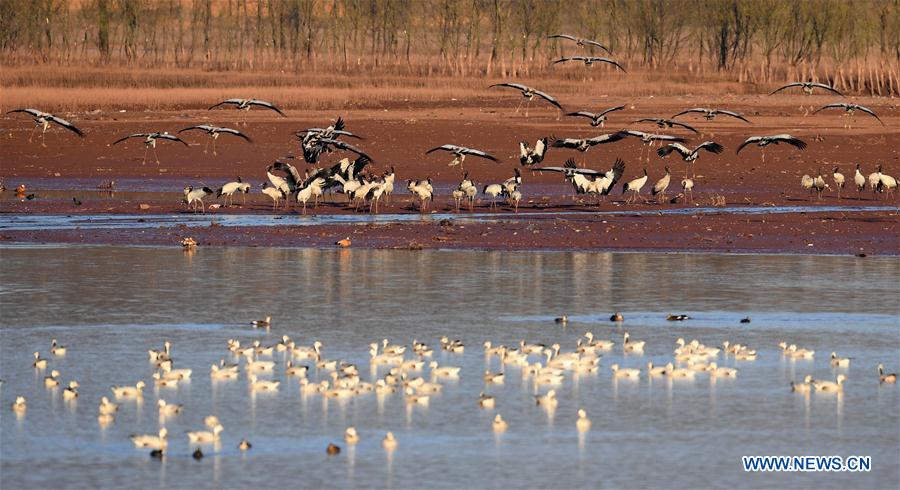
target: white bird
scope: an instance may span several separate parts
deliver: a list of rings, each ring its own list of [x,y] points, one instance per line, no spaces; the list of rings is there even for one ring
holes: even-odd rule
[[[490,384],[504,384],[505,375],[503,372],[495,373],[490,372],[489,370],[485,370],[485,373],[483,377],[484,382]]]
[[[118,405],[109,401],[107,397],[103,396],[101,399],[98,410],[100,415],[110,415],[115,414],[118,410]]]
[[[406,396],[405,399],[407,404],[414,405],[418,404],[421,405],[428,405],[430,398],[428,395],[417,395],[415,390],[411,387],[407,387],[404,392]]]
[[[539,164],[543,161],[545,155],[548,148],[548,138],[545,137],[537,140],[534,147],[530,147],[526,141],[521,141],[519,146],[520,150],[520,165],[527,167]]]
[[[195,189],[191,186],[186,186],[183,191],[184,195],[184,200],[196,213],[196,204],[199,203],[201,207],[202,212],[205,213],[205,206],[203,200],[206,196],[213,195],[214,191],[208,187],[204,187]]]
[[[839,201],[841,197],[841,192],[845,185],[845,178],[843,174],[839,172],[839,167],[835,167],[833,171],[833,175],[832,175],[838,195]]]
[[[652,362],[648,362],[647,367],[647,374],[650,376],[660,376],[667,375],[667,366],[654,366]]]
[[[26,399],[22,396],[17,396],[14,402],[12,403],[11,408],[14,412],[21,414],[25,412],[27,408]]]
[[[407,188],[409,192],[418,198],[420,202],[420,211],[424,212],[428,206],[428,201],[433,201],[433,190],[430,177],[424,181],[417,181],[411,180],[407,181]]]
[[[718,367],[717,362],[711,362],[706,369],[712,377],[737,377],[738,370],[734,368]]]
[[[46,369],[48,362],[46,359],[41,358],[39,352],[33,352],[33,358],[34,360],[32,364],[34,368],[41,369]]]
[[[164,427],[159,430],[158,435],[131,435],[130,438],[134,445],[139,448],[149,448],[163,450],[167,447],[167,438],[168,430]]]
[[[866,180],[862,173],[860,171],[860,164],[857,163],[854,176],[854,183],[856,187],[858,194],[858,199],[861,200],[861,194],[865,188]]]
[[[813,379],[811,375],[806,375],[803,382],[799,383],[792,381],[790,385],[793,392],[805,393],[809,393],[812,387],[812,383]]]
[[[630,191],[634,193],[630,198],[626,200],[626,203],[630,203],[637,199],[642,188],[646,183],[648,179],[648,175],[646,169],[644,168],[642,177],[634,179],[628,182],[623,185],[623,194]]]
[[[142,397],[142,391],[145,386],[144,381],[138,381],[135,386],[116,386],[110,387],[116,398],[131,398]]]
[[[507,430],[508,426],[507,422],[504,420],[500,414],[496,414],[492,424],[493,431],[497,433],[503,432]]]
[[[842,374],[838,374],[835,382],[829,381],[814,380],[812,383],[813,388],[817,391],[837,392],[843,390],[843,383],[846,379],[846,375]]]
[[[665,166],[666,174],[660,179],[656,183],[653,187],[651,191],[652,195],[657,197],[657,202],[664,201],[665,199],[665,192],[670,183],[671,175],[668,166]]]
[[[589,418],[588,418],[584,409],[579,409],[577,413],[578,413],[578,418],[576,422],[576,427],[579,432],[585,432],[589,430],[592,424]]]
[[[849,367],[850,363],[850,358],[841,358],[837,356],[836,352],[832,352],[831,355],[830,365],[833,367]]]
[[[56,387],[60,384],[59,380],[60,372],[57,370],[52,370],[49,376],[44,376],[44,385],[49,388]]]
[[[167,341],[164,341],[163,348],[162,350],[148,350],[149,360],[152,361],[158,361],[170,359],[171,342]]]
[[[520,202],[522,198],[522,194],[520,191],[516,190],[517,191],[513,191],[510,195],[510,200],[512,203],[514,207],[515,212],[517,213]]]
[[[692,190],[694,186],[694,180],[686,178],[681,181],[681,184],[685,198],[685,203],[692,203]]]
[[[245,366],[247,371],[252,373],[261,372],[271,372],[273,369],[275,364],[273,361],[253,360],[248,360]]]
[[[551,389],[544,395],[535,396],[536,405],[544,406],[550,408],[555,407],[558,403],[556,396],[556,391],[553,389]]]
[[[499,184],[489,184],[484,187],[482,193],[492,197],[490,206],[491,208],[495,207],[496,201],[497,196],[503,192],[503,187]]]
[[[177,404],[171,404],[160,398],[157,403],[159,415],[163,417],[168,416],[179,414],[183,409],[183,405]]]
[[[431,361],[429,364],[431,375],[436,378],[457,378],[461,369],[460,367],[453,367],[447,366],[439,367],[437,361]]]
[[[671,362],[666,365],[666,371],[667,375],[671,378],[677,378],[694,379],[695,377],[696,371],[684,368],[675,368]]]
[[[288,360],[286,364],[285,375],[293,377],[306,377],[309,367],[303,365],[295,366],[291,360]]]
[[[638,352],[642,353],[645,345],[645,341],[630,341],[630,336],[628,332],[625,332],[623,336],[623,348],[625,352]]]
[[[486,394],[482,391],[479,396],[478,403],[481,408],[494,408],[495,404],[495,397]]]
[[[69,385],[63,390],[63,400],[71,400],[77,398],[79,395],[78,391],[79,385],[78,381],[69,381]]]
[[[347,444],[355,444],[359,442],[359,435],[354,427],[349,427],[345,430],[345,434],[344,438]]]
[[[215,424],[211,429],[211,431],[190,431],[186,433],[190,443],[199,444],[206,444],[213,443],[219,439],[221,433],[223,432],[224,428],[221,424]]]
[[[618,364],[613,364],[611,367],[615,377],[640,378],[640,370],[632,368],[620,368]]]
[[[250,387],[252,391],[277,391],[281,382],[277,381],[259,380],[255,374],[250,374],[248,378],[250,382]]]
[[[59,344],[55,338],[51,340],[51,347],[50,351],[52,355],[59,356],[64,356],[67,351],[66,347]]]
[[[398,443],[392,432],[388,431],[382,442],[382,445],[385,450],[391,451],[397,448]]]
[[[285,194],[280,190],[274,187],[264,186],[261,191],[264,194],[270,197],[273,201],[273,211],[276,210],[280,200],[285,199]]]
[[[233,205],[233,195],[237,192],[243,193],[243,202],[246,203],[246,194],[250,192],[251,184],[243,182],[240,176],[238,176],[236,181],[226,183],[216,191],[217,198],[221,198],[223,195],[226,197],[225,202],[226,206],[228,205],[228,201],[230,198]]]

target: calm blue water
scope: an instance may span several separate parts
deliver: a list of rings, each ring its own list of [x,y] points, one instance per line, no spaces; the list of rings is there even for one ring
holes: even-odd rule
[[[0,247],[0,403],[0,482],[4,488],[265,487],[509,488],[514,487],[694,487],[897,488],[900,484],[900,391],[896,385],[879,385],[875,367],[881,361],[891,373],[900,368],[900,258],[675,254],[545,253],[203,248],[190,255],[174,247]],[[408,407],[402,395],[364,394],[345,401],[301,394],[297,380],[284,376],[284,354],[273,354],[280,392],[251,394],[244,371],[236,381],[211,382],[208,365],[221,359],[236,361],[224,348],[229,338],[273,344],[285,333],[301,345],[322,341],[324,357],[357,363],[364,381],[385,375],[368,367],[367,344],[385,338],[408,346],[414,338],[435,347],[434,361],[463,368],[459,380],[448,381],[427,407]],[[534,404],[533,395],[540,392],[518,367],[506,367],[506,384],[484,387],[483,370],[500,370],[497,358],[486,360],[481,344],[559,343],[566,352],[587,331],[619,343],[624,332],[647,343],[644,355],[624,354],[619,347],[603,354],[597,374],[567,374],[557,390],[560,404],[552,413]],[[678,336],[717,346],[726,339],[758,349],[759,360],[741,362],[719,355],[719,364],[740,368],[738,378],[711,380],[703,373],[693,381],[642,378],[637,381],[612,378],[611,364],[637,368],[669,361]],[[874,469],[867,473],[746,474],[741,470],[741,455],[871,455]],[[154,388],[146,350],[159,348],[164,340],[171,340],[176,367],[193,368],[192,381],[177,388]],[[99,397],[112,395],[109,386],[147,381],[143,403],[123,401],[113,424],[101,430],[96,419]],[[194,462],[184,431],[203,429],[203,417],[215,413],[226,427],[218,446],[203,446],[207,458]],[[795,395],[788,383],[807,374],[831,380],[840,372],[849,376],[843,394]],[[156,432],[161,425],[169,428],[169,454],[160,462],[130,444],[128,434]],[[42,379],[51,368],[82,384],[77,402],[63,401],[60,389],[45,389]],[[815,360],[787,360],[776,345],[782,340],[816,350]],[[185,405],[183,413],[160,421],[155,405],[157,398]],[[463,354],[441,352],[438,339],[445,334],[466,344]],[[831,350],[852,358],[850,369],[833,370],[827,360]],[[578,408],[585,408],[594,426],[581,436],[574,427]],[[497,397],[496,409],[482,410],[475,402],[483,389]],[[341,434],[349,424],[358,428],[362,442],[348,448]],[[382,449],[381,440],[387,430],[394,431],[400,446],[391,454]],[[17,394],[27,397],[28,410],[19,418],[8,408]],[[31,353],[37,350],[51,361],[47,372],[31,368]],[[497,412],[509,422],[509,430],[498,437],[489,424]],[[274,318],[269,332],[244,325],[267,314]],[[49,355],[51,337],[69,347],[65,358]],[[666,322],[667,313],[689,313],[693,320]],[[344,448],[338,457],[324,453],[329,441]],[[607,321],[614,310],[626,316],[622,325]],[[236,448],[243,437],[255,446],[244,454]],[[566,313],[572,321],[563,328],[552,319]],[[328,373],[311,369],[310,380],[328,379]]]

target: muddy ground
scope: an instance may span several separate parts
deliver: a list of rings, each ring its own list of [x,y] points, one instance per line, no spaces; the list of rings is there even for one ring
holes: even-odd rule
[[[677,156],[641,158],[642,143],[634,139],[594,147],[585,154],[563,149],[549,150],[544,165],[559,165],[569,157],[593,169],[607,170],[616,157],[626,161],[625,175],[611,196],[599,206],[574,197],[560,175],[523,172],[523,201],[518,214],[504,204],[492,210],[489,200],[479,199],[476,211],[493,213],[504,219],[464,224],[427,219],[415,224],[327,225],[230,228],[218,226],[185,229],[176,226],[150,230],[0,231],[4,242],[69,242],[173,245],[187,233],[205,245],[333,246],[335,240],[349,236],[356,247],[519,249],[699,250],[760,252],[900,254],[897,198],[844,188],[840,201],[834,189],[813,200],[799,184],[802,174],[824,173],[832,187],[831,172],[837,166],[850,182],[857,162],[867,176],[880,164],[887,175],[900,175],[900,110],[892,99],[859,99],[878,113],[885,125],[868,116],[843,117],[838,109],[813,115],[810,109],[832,102],[833,97],[792,95],[707,98],[669,97],[567,101],[570,109],[595,109],[626,103],[626,110],[612,113],[605,129],[590,127],[584,119],[561,118],[548,106],[532,104],[528,118],[514,112],[520,97],[511,93],[469,102],[447,101],[428,107],[397,106],[337,113],[288,111],[288,119],[255,109],[246,115],[246,125],[237,126],[244,113],[226,109],[211,111],[197,109],[163,112],[100,112],[65,114],[88,135],[83,140],[58,128],[48,132],[44,148],[38,136],[29,144],[30,120],[23,115],[0,119],[0,176],[8,189],[0,197],[0,216],[35,214],[171,214],[190,213],[178,202],[184,185],[217,187],[239,175],[254,185],[254,193],[240,206],[207,210],[212,222],[218,213],[273,213],[269,199],[257,192],[267,166],[276,158],[300,152],[291,133],[309,126],[322,126],[342,114],[349,129],[365,137],[357,143],[375,158],[374,171],[395,167],[398,183],[392,203],[381,203],[379,213],[420,213],[402,187],[403,179],[432,177],[439,192],[431,211],[455,211],[448,194],[461,178],[461,169],[447,166],[451,156],[445,153],[423,154],[429,148],[448,142],[482,149],[500,158],[500,164],[469,157],[464,167],[480,186],[510,177],[518,166],[518,142],[546,136],[587,137],[627,127],[687,137],[692,145],[711,138],[727,147],[721,155],[703,153],[695,166],[694,204],[652,202],[648,190],[669,165],[674,177],[667,195],[675,196],[686,168]],[[119,137],[133,132],[170,131],[201,123],[236,127],[252,136],[254,144],[224,135],[217,140],[218,154],[204,153],[205,133],[183,133],[191,147],[162,141],[157,149],[161,164],[140,162],[144,149],[139,139],[109,147]],[[723,107],[744,113],[752,124],[721,116],[712,121],[690,115],[679,118],[703,132],[700,136],[681,129],[660,131],[653,125],[631,123],[640,117],[668,117],[682,109],[699,106]],[[784,145],[767,148],[764,162],[760,149],[752,145],[736,156],[735,149],[745,137],[788,132],[809,144],[805,152]],[[650,177],[643,193],[648,202],[625,205],[620,184],[640,175],[645,167]],[[713,208],[718,212],[700,216],[657,214],[603,216],[593,211],[654,211],[680,207]],[[344,205],[342,196],[335,196],[307,214],[366,213]],[[797,208],[797,212],[745,215],[730,212],[752,206]],[[115,179],[117,192],[111,195],[97,191],[96,185]],[[801,213],[804,206],[842,207],[828,212]],[[32,200],[17,198],[12,189],[23,183]],[[296,204],[274,212],[292,215],[302,213]],[[345,155],[332,153],[322,160],[328,165]]]

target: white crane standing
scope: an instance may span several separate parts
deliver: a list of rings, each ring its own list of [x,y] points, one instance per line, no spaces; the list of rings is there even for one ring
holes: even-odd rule
[[[657,201],[658,203],[665,200],[665,192],[670,183],[671,175],[668,166],[665,166],[666,174],[661,179],[656,182],[651,191],[652,195],[657,197]]]
[[[642,188],[646,183],[648,179],[648,175],[645,168],[643,171],[643,176],[632,180],[628,182],[623,185],[623,194],[624,194],[630,191],[634,193],[626,200],[626,204],[629,204],[633,202],[637,199]]]
[[[236,181],[226,183],[216,191],[217,198],[221,198],[223,195],[226,196],[225,203],[227,207],[229,198],[231,198],[231,203],[234,204],[233,195],[237,192],[241,192],[243,195],[243,203],[246,204],[246,194],[250,192],[251,184],[243,182],[240,176],[238,176]]]
[[[196,204],[199,203],[204,214],[205,214],[205,206],[203,200],[207,195],[211,195],[215,192],[208,187],[204,187],[196,189],[191,186],[188,186],[183,189],[185,202],[196,212]]]
[[[835,167],[833,171],[833,179],[837,190],[838,196],[838,200],[842,199],[841,198],[841,192],[845,185],[845,178],[843,174],[839,172],[839,167]]]

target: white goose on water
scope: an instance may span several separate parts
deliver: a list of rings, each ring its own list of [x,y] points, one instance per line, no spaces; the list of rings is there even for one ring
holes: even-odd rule
[[[167,447],[167,438],[168,430],[164,427],[159,430],[158,435],[151,435],[147,434],[143,435],[132,435],[130,438],[134,445],[139,448],[149,448],[163,450]]]

